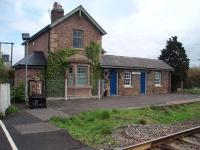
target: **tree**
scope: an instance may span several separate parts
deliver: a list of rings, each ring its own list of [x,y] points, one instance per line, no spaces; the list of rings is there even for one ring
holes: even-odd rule
[[[92,41],[91,41],[89,45],[86,48],[86,55],[91,61],[91,74],[90,78],[92,83],[93,88],[92,89],[92,94],[97,94],[98,90],[98,79],[100,79],[102,74],[100,64],[101,48],[100,44],[96,42]]]
[[[186,83],[186,88],[191,88],[200,87],[200,66],[198,67],[191,67],[188,71]]]
[[[189,68],[189,60],[186,53],[184,48],[182,45],[182,43],[177,40],[177,36],[175,36],[170,38],[169,38],[168,42],[167,40],[166,48],[162,50],[161,49],[161,54],[159,57],[159,59],[164,61],[168,64],[174,68],[174,72],[172,72],[172,91],[175,91],[179,86],[180,88],[181,81],[185,81],[187,77],[187,72]]]

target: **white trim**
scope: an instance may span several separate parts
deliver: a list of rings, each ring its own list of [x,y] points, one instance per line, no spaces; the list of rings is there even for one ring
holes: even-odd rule
[[[124,88],[133,88],[133,86],[131,85],[124,85]]]
[[[10,144],[12,148],[12,150],[18,150],[18,149],[15,144],[9,133],[6,128],[2,121],[0,119],[0,125],[2,128]]]
[[[65,100],[69,99],[67,97],[68,92],[67,94],[67,77],[65,80]]]
[[[155,87],[162,87],[162,85],[160,84],[155,84]]]
[[[123,74],[123,82],[124,86],[132,86],[133,85],[132,80],[132,75],[131,71],[124,71]],[[125,80],[129,80],[130,83],[129,84],[125,84]],[[125,75],[127,72],[130,77],[129,78],[125,78],[126,75]]]

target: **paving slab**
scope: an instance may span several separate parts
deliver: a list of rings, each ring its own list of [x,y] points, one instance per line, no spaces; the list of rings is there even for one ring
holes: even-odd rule
[[[8,140],[1,126],[0,127],[0,150],[12,150],[12,149]]]
[[[57,110],[50,108],[45,108],[41,109],[26,109],[25,111],[30,114],[38,118],[43,121],[47,121],[53,116],[65,117],[69,117],[69,116],[68,114],[63,112],[59,110]]]
[[[7,129],[16,145],[19,150],[74,150],[83,149],[90,150],[94,149],[87,146],[72,137],[67,131],[67,130],[62,129],[54,131],[35,133],[25,134],[21,134],[16,128],[16,126],[21,125],[28,125],[24,127],[30,127],[29,124],[36,124],[36,123],[40,124],[42,121],[36,117],[27,112],[23,110],[22,112],[6,117],[3,121]],[[8,150],[6,149],[1,149],[0,145],[0,150]],[[43,122],[46,123],[48,122]]]
[[[14,126],[16,130],[17,129],[22,135],[36,133],[48,132],[52,131],[61,130],[57,127],[56,127],[53,125],[49,123],[45,122],[41,122],[39,123],[26,124],[18,125]]]
[[[68,114],[68,115],[72,116],[84,111],[94,110],[95,109],[99,109],[128,108],[137,108],[149,106],[162,106],[174,104],[188,103],[198,101],[200,101],[200,94],[179,94],[175,93],[177,94],[169,94],[149,95],[129,96],[114,96],[104,97],[101,99],[71,99],[67,100],[47,101],[47,104],[48,108],[53,108],[54,110],[58,110]]]

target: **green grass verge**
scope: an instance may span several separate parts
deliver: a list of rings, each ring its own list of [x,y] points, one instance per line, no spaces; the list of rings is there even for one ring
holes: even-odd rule
[[[52,117],[49,121],[61,128],[67,129],[72,136],[88,145],[93,146],[98,148],[104,145],[115,145],[116,143],[111,137],[112,131],[117,128],[123,126],[130,124],[167,124],[196,118],[200,118],[200,103],[199,102],[195,103],[181,105],[177,105],[164,107],[150,107],[139,109],[124,109],[102,110],[98,110],[80,113],[79,115],[70,118],[66,118]]]
[[[183,89],[182,92],[192,94],[200,94],[200,88],[198,87],[194,87],[196,88],[187,89]]]

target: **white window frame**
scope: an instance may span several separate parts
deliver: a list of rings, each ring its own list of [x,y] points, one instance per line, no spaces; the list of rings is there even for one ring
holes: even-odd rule
[[[124,74],[124,87],[132,87],[132,72],[130,71],[125,71]]]
[[[156,87],[160,87],[161,85],[161,80],[162,76],[161,78],[161,72],[156,72],[155,75],[155,85]]]
[[[88,86],[88,66],[77,66],[77,69],[76,74],[77,72],[76,79],[76,85],[79,86]],[[85,84],[80,84],[79,80],[81,79],[85,79],[83,80],[85,80]],[[85,69],[85,73],[79,73],[79,69]],[[80,77],[80,76],[83,76],[81,78]],[[85,74],[85,77],[83,77],[84,76]]]

